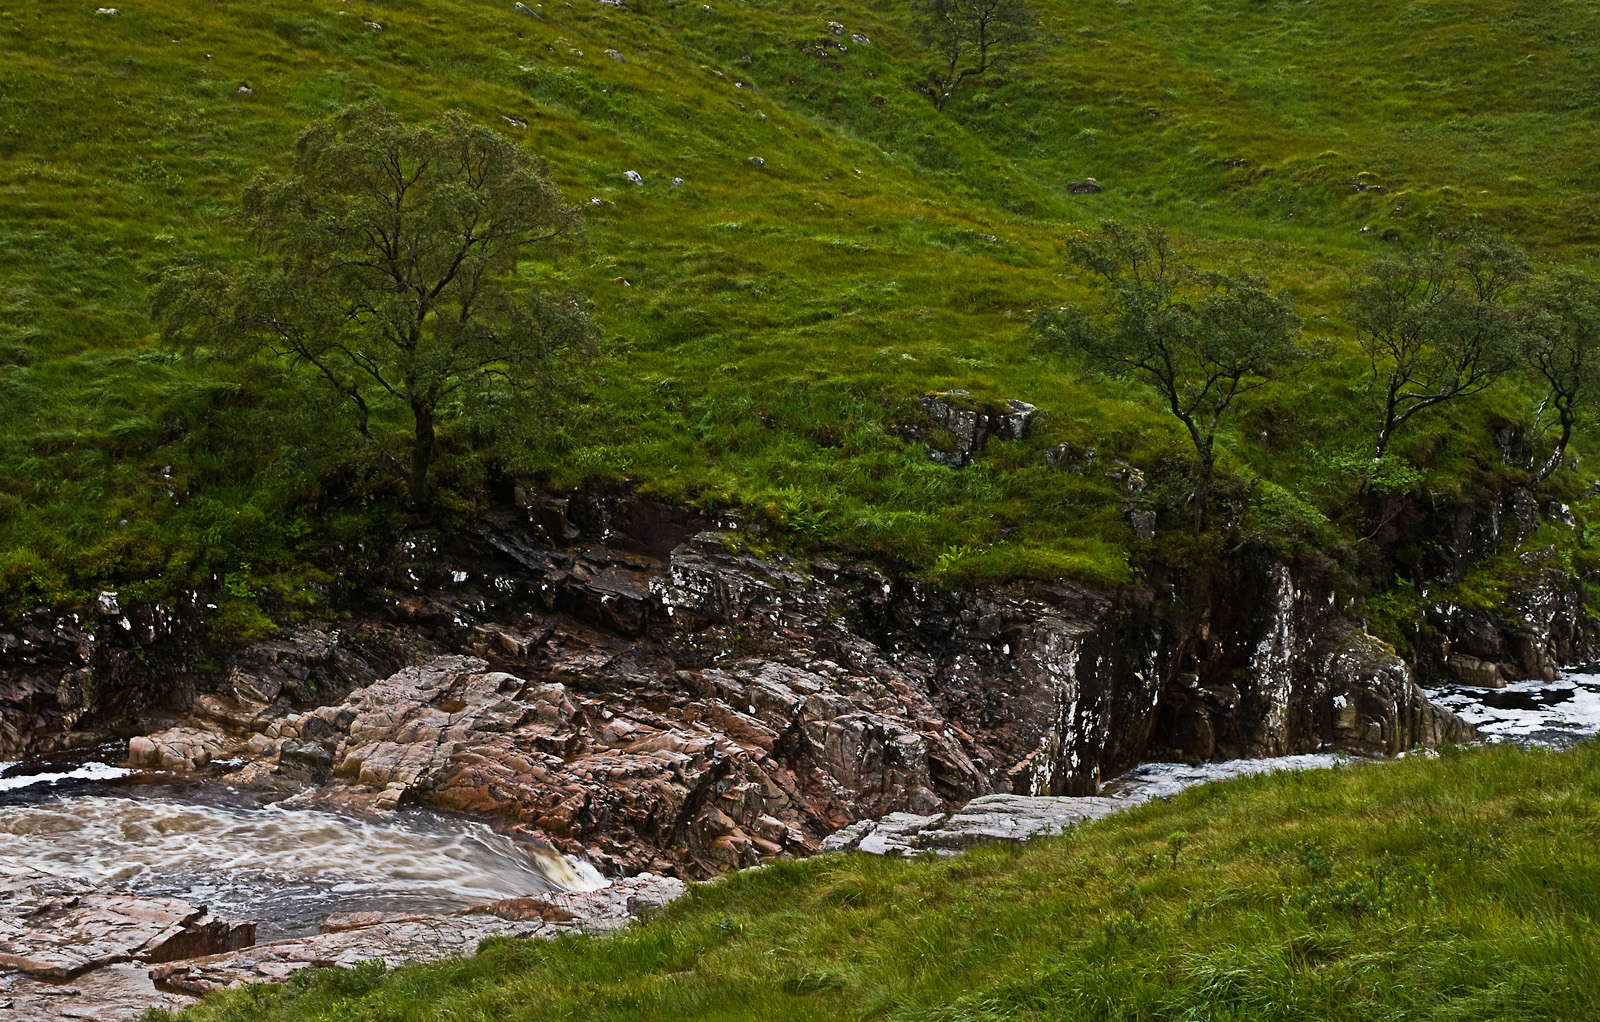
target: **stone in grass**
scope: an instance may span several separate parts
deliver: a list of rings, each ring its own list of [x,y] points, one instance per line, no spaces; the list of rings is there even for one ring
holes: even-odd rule
[[[1038,411],[1034,405],[1015,399],[1006,401],[1002,406],[986,406],[974,401],[968,391],[952,390],[928,395],[923,398],[922,405],[930,424],[949,433],[949,447],[935,445],[929,442],[919,427],[908,427],[901,432],[910,439],[922,440],[924,448],[934,461],[955,468],[965,467],[981,452],[990,436],[1007,441],[1021,439]]]
[[[757,156],[752,156],[747,159],[748,164],[759,167],[765,165],[765,161],[763,157]]]
[[[604,52],[612,59],[620,63],[627,64],[628,60],[621,52],[615,49],[608,49]]]
[[[1101,193],[1103,189],[1094,178],[1091,177],[1070,182],[1068,188],[1069,192],[1074,195],[1097,194]]]
[[[643,181],[642,177],[637,171],[629,170],[624,175],[627,180],[636,185],[642,185]]]

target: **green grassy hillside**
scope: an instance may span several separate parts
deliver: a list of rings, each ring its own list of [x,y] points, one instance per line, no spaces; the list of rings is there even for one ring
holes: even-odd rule
[[[296,132],[334,109],[375,96],[413,120],[458,107],[540,152],[569,198],[588,209],[588,249],[531,269],[591,295],[607,340],[566,403],[472,410],[456,427],[441,478],[452,514],[471,514],[495,473],[563,485],[609,479],[707,506],[742,503],[792,537],[953,574],[1065,574],[1103,583],[1128,577],[1132,537],[1108,479],[1047,471],[1040,455],[1053,442],[1093,444],[1159,475],[1187,457],[1182,436],[1140,389],[1085,379],[1032,351],[1026,324],[1035,307],[1087,299],[1060,259],[1060,235],[1108,216],[1164,222],[1201,264],[1257,272],[1293,290],[1312,333],[1335,341],[1316,370],[1254,397],[1221,462],[1236,477],[1273,479],[1335,521],[1290,499],[1260,527],[1345,530],[1349,456],[1366,443],[1356,358],[1337,313],[1347,273],[1386,248],[1385,230],[1414,242],[1434,224],[1478,219],[1514,234],[1540,258],[1593,267],[1600,219],[1592,204],[1600,5],[1592,0],[1417,2],[1042,0],[1040,60],[937,111],[912,89],[922,59],[905,4],[548,2],[523,13],[503,0],[259,0],[232,4],[134,0],[111,16],[90,5],[7,0],[0,11],[0,594],[11,608],[80,598],[104,583],[152,596],[231,576],[235,593],[303,594],[319,546],[380,533],[401,517],[380,479],[327,427],[319,393],[270,365],[238,369],[160,349],[148,318],[148,288],[166,267],[193,254],[246,257],[228,215],[254,172],[283,167]],[[940,468],[893,433],[923,393],[951,387],[1037,403],[1043,414],[1028,441],[997,445],[967,470]],[[1530,418],[1535,397],[1511,386],[1433,418],[1405,449],[1447,496],[1494,472],[1489,423]],[[1105,192],[1073,196],[1068,183],[1090,175]]]
[[[1561,753],[1505,747],[1450,752],[1447,757],[1244,779],[1190,791],[1022,848],[990,847],[945,861],[885,861],[853,854],[771,865],[699,887],[665,913],[614,938],[531,942],[492,940],[472,959],[394,970],[330,970],[290,987],[261,986],[216,995],[181,1016],[194,1022],[399,1022],[403,1020],[670,1019],[1099,1020],[1573,1020],[1593,1017],[1600,995],[1600,864],[1593,847],[1600,810],[1600,755],[1592,746]]]

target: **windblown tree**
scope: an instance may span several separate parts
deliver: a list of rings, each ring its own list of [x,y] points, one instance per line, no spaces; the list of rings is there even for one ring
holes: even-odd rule
[[[1034,39],[1037,19],[1027,0],[913,0],[912,11],[915,28],[935,59],[922,90],[941,112],[963,83],[996,72],[1026,56]]]
[[[411,506],[425,509],[442,419],[496,383],[530,387],[561,351],[590,346],[595,336],[586,301],[541,289],[525,278],[518,264],[535,250],[581,231],[578,211],[564,201],[540,162],[514,143],[452,111],[439,126],[409,126],[374,101],[307,128],[296,143],[289,175],[264,175],[245,191],[241,213],[242,227],[259,256],[242,267],[207,266],[174,272],[157,287],[154,309],[168,339],[239,361],[270,352],[330,387],[352,410],[355,429],[405,481]],[[409,425],[399,443],[375,426],[387,414]]]
[[[1578,420],[1578,408],[1600,377],[1600,283],[1572,270],[1561,270],[1536,278],[1528,287],[1525,301],[1519,309],[1522,347],[1527,368],[1546,384],[1547,392],[1539,414],[1553,408],[1558,435],[1550,455],[1532,474],[1528,484],[1534,487],[1550,476],[1562,463]],[[1535,424],[1536,439],[1546,431]]]
[[[1215,466],[1217,435],[1238,397],[1290,371],[1306,355],[1299,342],[1300,323],[1286,295],[1272,292],[1257,278],[1194,270],[1177,258],[1165,233],[1156,226],[1129,226],[1107,220],[1094,236],[1080,236],[1067,241],[1068,260],[1096,277],[1102,296],[1101,309],[1089,315],[1073,306],[1045,313],[1035,323],[1044,347],[1081,357],[1101,373],[1138,379],[1152,387],[1173,416],[1183,425],[1195,449],[1194,500],[1197,527],[1203,526],[1206,501]]]
[[[1379,424],[1372,453],[1374,465],[1383,459],[1397,433],[1415,416],[1437,405],[1482,392],[1517,365],[1518,320],[1511,302],[1514,290],[1529,277],[1528,257],[1514,245],[1490,235],[1474,235],[1459,243],[1438,245],[1397,258],[1376,259],[1352,288],[1345,310],[1370,365],[1368,391]]]

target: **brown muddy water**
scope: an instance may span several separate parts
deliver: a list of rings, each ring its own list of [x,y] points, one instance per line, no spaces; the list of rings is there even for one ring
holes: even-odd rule
[[[84,879],[103,887],[179,898],[223,915],[257,920],[259,941],[316,932],[319,922],[333,912],[372,911],[439,913],[499,899],[555,890],[593,890],[605,883],[588,863],[530,847],[480,822],[415,810],[377,821],[281,803],[261,804],[196,785],[157,785],[100,761],[45,766],[0,765],[0,876],[24,874],[29,868]]]

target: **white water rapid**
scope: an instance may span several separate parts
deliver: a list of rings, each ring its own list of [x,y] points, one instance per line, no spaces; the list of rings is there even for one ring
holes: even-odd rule
[[[416,812],[378,823],[311,809],[220,805],[181,801],[165,796],[74,793],[51,784],[52,793],[36,801],[0,803],[0,876],[22,874],[31,868],[137,893],[165,895],[208,906],[216,913],[259,921],[259,940],[313,932],[322,918],[335,911],[389,911],[437,913],[495,900],[551,890],[594,890],[606,884],[590,864],[530,848],[481,824]],[[78,776],[101,776],[116,769],[94,764]]]

